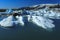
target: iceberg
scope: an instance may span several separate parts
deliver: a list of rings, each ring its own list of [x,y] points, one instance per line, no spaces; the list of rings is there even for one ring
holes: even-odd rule
[[[12,19],[13,21],[13,16],[8,16],[10,17],[4,18],[1,22],[0,20],[0,25],[4,27],[9,27],[13,26],[13,23]]]
[[[23,26],[24,26],[23,16],[19,16],[17,19],[19,20],[17,20],[20,25]]]
[[[31,21],[32,19],[31,23],[32,22],[38,26],[42,28],[47,29],[49,28],[50,29],[55,27],[55,25],[54,25],[52,20],[44,18],[45,17],[39,16],[32,16],[32,17]]]

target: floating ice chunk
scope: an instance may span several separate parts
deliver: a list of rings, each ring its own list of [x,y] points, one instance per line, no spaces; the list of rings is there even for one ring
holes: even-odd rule
[[[47,26],[46,28],[42,22],[42,20],[35,19],[38,18],[36,16],[32,16],[32,22],[40,27],[45,28],[43,29],[47,29]]]
[[[20,25],[24,26],[23,16],[19,16],[17,21],[19,21],[17,22],[21,24]]]
[[[32,16],[32,22],[40,27],[41,27],[45,29],[51,28],[50,29],[56,26],[52,24],[51,20],[47,20],[47,19],[41,16]]]
[[[1,21],[0,20],[0,25],[4,27],[9,27],[13,26],[13,22],[12,19],[13,21],[13,16],[10,16],[6,18]]]
[[[28,19],[29,22],[31,18],[31,16],[29,15],[27,15]]]

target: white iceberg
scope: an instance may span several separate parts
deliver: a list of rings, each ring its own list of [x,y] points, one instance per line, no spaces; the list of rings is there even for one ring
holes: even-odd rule
[[[23,26],[24,26],[23,16],[19,16],[19,18],[17,15],[17,20],[20,25]]]
[[[10,17],[4,18],[1,22],[0,20],[0,25],[4,27],[9,27],[13,26],[13,23],[12,19],[13,21],[13,16],[8,16]]]
[[[48,28],[50,29],[56,26],[53,24],[52,25],[53,21],[51,20],[49,20],[41,16],[32,16],[32,22],[40,27],[41,27],[45,29],[49,29]]]

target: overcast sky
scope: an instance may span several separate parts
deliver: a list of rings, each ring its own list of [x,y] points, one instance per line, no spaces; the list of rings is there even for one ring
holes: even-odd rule
[[[0,0],[0,8],[17,8],[21,7],[34,5],[44,3],[59,3],[59,0]]]

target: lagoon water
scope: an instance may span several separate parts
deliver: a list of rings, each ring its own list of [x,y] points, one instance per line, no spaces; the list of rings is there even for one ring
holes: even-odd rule
[[[60,38],[59,39],[60,35],[60,19],[51,19],[54,21],[55,27],[54,29],[53,27],[53,31],[48,31],[41,28],[36,25],[33,24],[28,22],[24,25],[26,26],[15,25],[11,28],[4,28],[0,26],[0,40],[59,40]],[[1,17],[0,20],[1,20],[5,17]]]

